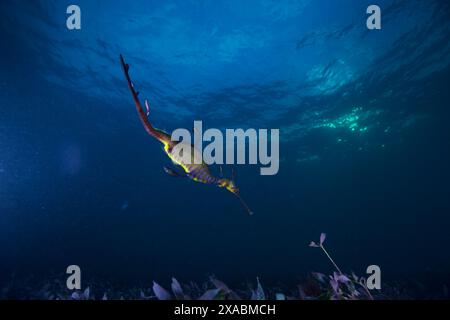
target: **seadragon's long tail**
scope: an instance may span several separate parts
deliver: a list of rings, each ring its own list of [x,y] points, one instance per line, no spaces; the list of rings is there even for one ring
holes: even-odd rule
[[[164,144],[169,144],[171,140],[168,134],[158,129],[154,128],[151,124],[148,119],[147,114],[144,110],[138,98],[139,92],[135,90],[134,86],[129,74],[129,65],[125,63],[124,59],[122,55],[120,55],[120,59],[123,71],[134,100],[139,117],[146,131],[152,136]],[[148,111],[149,109],[149,105],[146,99],[145,104]]]
[[[249,215],[253,215],[253,211],[249,208],[247,204],[240,195],[239,193],[235,193],[235,196],[239,199],[242,206],[246,211]]]

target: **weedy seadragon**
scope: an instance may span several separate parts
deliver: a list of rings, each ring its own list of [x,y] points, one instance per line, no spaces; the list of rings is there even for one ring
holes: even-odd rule
[[[172,168],[164,167],[165,172],[171,176],[176,177],[186,177],[194,181],[206,184],[215,185],[224,188],[229,191],[237,197],[247,212],[251,215],[253,213],[242,198],[238,189],[234,181],[234,171],[231,179],[222,178],[218,178],[212,175],[207,164],[202,161],[195,161],[195,159],[201,159],[201,151],[196,149],[191,143],[188,149],[191,150],[191,157],[182,157],[178,152],[174,152],[174,147],[179,143],[188,143],[184,142],[172,141],[171,136],[162,130],[155,128],[150,122],[148,117],[150,109],[148,100],[145,100],[146,111],[142,106],[138,97],[139,93],[135,88],[129,74],[129,65],[125,63],[123,56],[120,54],[120,60],[128,86],[132,94],[139,117],[147,133],[163,144],[165,152],[175,165],[177,165],[183,169],[181,173]],[[190,161],[186,161],[186,158],[190,158]]]

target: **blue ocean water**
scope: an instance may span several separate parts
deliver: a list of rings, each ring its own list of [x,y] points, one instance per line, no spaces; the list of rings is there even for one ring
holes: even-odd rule
[[[379,264],[385,282],[421,283],[438,288],[450,282],[450,228],[450,139],[449,113],[450,91],[450,7],[446,1],[376,0],[382,11],[382,30],[368,30],[366,9],[373,1],[362,0],[279,1],[265,0],[235,1],[75,1],[81,9],[81,30],[66,29],[66,9],[73,1],[4,1],[0,1],[0,283],[9,281],[11,275],[49,279],[72,263],[81,266],[85,278],[100,278],[117,283],[150,285],[153,279],[167,285],[173,275],[181,281],[203,281],[212,273],[228,283],[236,284],[259,277],[262,281],[293,286],[311,271],[333,272],[333,265],[308,243],[326,231],[328,248],[341,268],[364,275],[367,265]],[[236,165],[236,182],[255,214],[247,216],[236,199],[225,190],[166,175],[162,167],[170,163],[160,144],[147,135],[140,122],[120,66],[119,53],[126,57],[135,86],[151,104],[150,120],[161,129],[192,128],[194,120],[202,120],[205,128],[280,128],[280,171],[275,176],[261,176],[257,165]],[[232,167],[225,166],[227,176]]]

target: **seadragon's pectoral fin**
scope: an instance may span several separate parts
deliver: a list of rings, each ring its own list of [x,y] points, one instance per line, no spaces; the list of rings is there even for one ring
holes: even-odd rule
[[[184,173],[181,173],[176,170],[172,168],[166,167],[168,166],[163,166],[164,171],[169,175],[173,177],[184,177],[187,175],[183,172]]]

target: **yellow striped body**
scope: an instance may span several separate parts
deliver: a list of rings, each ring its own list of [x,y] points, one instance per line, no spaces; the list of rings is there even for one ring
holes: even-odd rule
[[[189,178],[195,181],[207,184],[217,184],[221,180],[211,175],[208,167],[201,159],[201,152],[193,147],[193,146],[184,142],[181,142],[175,145],[167,143],[164,144],[164,150],[166,153],[175,164],[181,166]],[[184,156],[183,152],[188,152],[188,155]],[[181,148],[183,150],[180,152]]]

